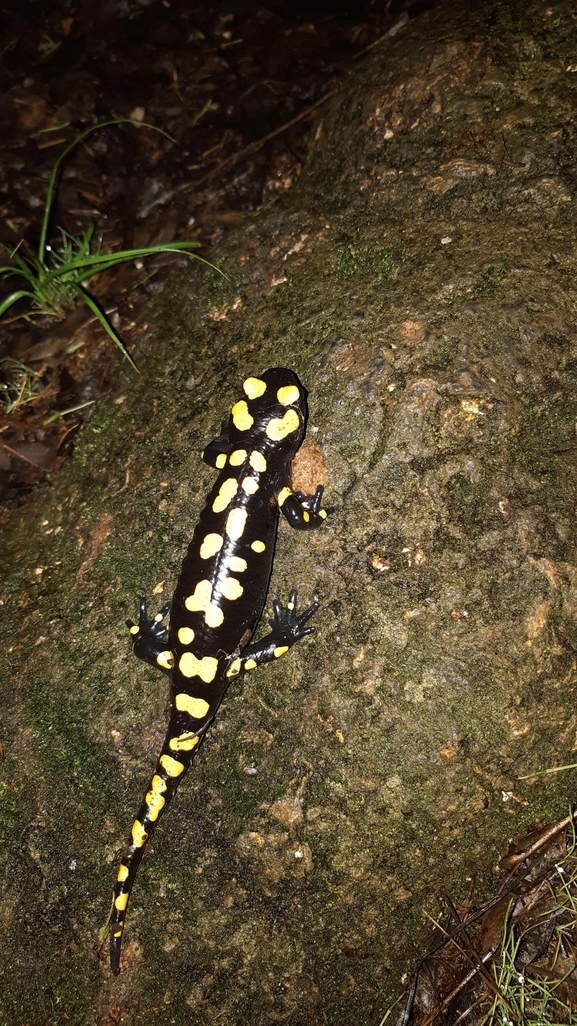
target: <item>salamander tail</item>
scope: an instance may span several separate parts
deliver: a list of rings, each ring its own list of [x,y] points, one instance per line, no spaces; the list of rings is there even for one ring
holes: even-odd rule
[[[147,843],[157,823],[178,787],[183,775],[192,759],[194,749],[199,741],[199,737],[190,734],[185,741],[181,735],[179,749],[175,748],[174,735],[170,728],[148,790],[133,824],[128,846],[119,866],[108,925],[110,933],[110,961],[113,974],[118,975],[120,971],[120,953],[127,908],[133,883]],[[184,749],[185,742],[190,747]],[[178,758],[173,757],[178,750]]]

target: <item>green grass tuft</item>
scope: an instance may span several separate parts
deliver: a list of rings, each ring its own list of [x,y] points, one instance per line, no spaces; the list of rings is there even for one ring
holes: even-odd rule
[[[93,132],[111,125],[128,123],[140,128],[145,127],[166,134],[154,126],[124,118],[96,124],[78,135],[60,154],[51,172],[47,192],[37,254],[30,250],[21,242],[10,254],[11,264],[0,267],[0,277],[16,276],[24,280],[25,286],[9,294],[0,305],[0,317],[20,299],[29,298],[34,311],[59,318],[80,299],[88,306],[106,332],[134,369],[139,370],[103,312],[86,287],[92,277],[123,262],[165,252],[185,252],[217,271],[214,265],[190,252],[201,244],[194,241],[175,242],[110,253],[101,253],[101,240],[93,247],[94,225],[90,226],[82,235],[75,237],[59,227],[60,245],[54,249],[47,243],[49,223],[55,197],[57,179],[66,156]],[[12,412],[24,401],[31,401],[33,394],[15,404],[5,402],[6,412]]]

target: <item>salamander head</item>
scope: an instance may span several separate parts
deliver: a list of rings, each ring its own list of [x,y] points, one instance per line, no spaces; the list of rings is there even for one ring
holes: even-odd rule
[[[250,436],[251,444],[259,444],[280,451],[289,458],[296,452],[303,438],[306,419],[306,392],[293,372],[285,368],[271,368],[258,377],[248,377],[243,384],[244,397],[232,407],[228,429],[229,439],[234,445],[243,443]]]

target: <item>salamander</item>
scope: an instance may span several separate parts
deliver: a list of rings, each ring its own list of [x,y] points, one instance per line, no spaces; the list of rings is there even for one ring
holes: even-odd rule
[[[319,527],[328,515],[322,507],[322,485],[309,498],[291,489],[290,464],[304,437],[306,418],[306,393],[295,374],[286,368],[274,368],[243,382],[243,397],[234,404],[217,437],[202,452],[203,461],[220,472],[203,509],[184,560],[172,602],[164,605],[153,619],[148,615],[146,598],[141,598],[138,624],[127,619],[135,656],[171,675],[171,709],[166,736],[151,780],[132,827],[129,841],[118,870],[109,920],[111,970],[119,974],[121,945],[129,896],[146,844],[191,763],[231,681],[265,663],[275,661],[315,628],[306,625],[319,607],[316,599],[303,613],[297,614],[297,591],[292,588],[286,608],[275,598],[269,633],[258,642],[251,642],[265,603],[272,566],[279,510],[294,529],[309,530]],[[169,628],[163,626],[170,609]]]

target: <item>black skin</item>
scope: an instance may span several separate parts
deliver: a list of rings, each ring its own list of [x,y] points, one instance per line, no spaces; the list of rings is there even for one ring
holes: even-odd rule
[[[222,423],[220,435],[205,448],[203,460],[220,471],[196,526],[171,603],[166,603],[154,618],[148,616],[146,599],[141,597],[138,625],[127,619],[136,656],[171,675],[171,713],[166,736],[149,789],[139,809],[118,874],[109,921],[111,969],[115,975],[120,972],[120,950],[129,896],[147,841],[186,772],[231,680],[279,657],[315,629],[307,624],[320,605],[316,600],[301,614],[296,614],[297,591],[292,588],[286,608],[275,598],[269,633],[257,642],[251,640],[263,610],[270,578],[279,510],[293,529],[310,530],[320,527],[328,514],[322,508],[322,485],[309,497],[290,489],[290,463],[304,436],[306,417],[305,391],[292,371],[277,367],[243,383],[244,397],[233,406],[229,420]],[[167,630],[163,622],[170,610],[170,624]]]

